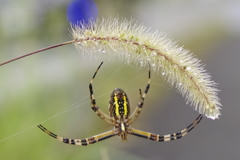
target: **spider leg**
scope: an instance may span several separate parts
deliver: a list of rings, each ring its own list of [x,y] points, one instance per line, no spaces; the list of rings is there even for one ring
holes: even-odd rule
[[[115,130],[111,130],[100,134],[96,135],[95,136],[84,139],[80,140],[82,139],[71,139],[62,137],[55,134],[48,130],[40,124],[37,126],[44,132],[50,136],[58,140],[67,144],[78,145],[86,146],[90,144],[94,144],[95,143],[112,137],[116,135],[116,134]]]
[[[104,62],[102,62],[97,69],[94,74],[91,81],[90,82],[89,86],[90,96],[91,103],[92,109],[99,117],[108,123],[114,125],[114,121],[111,117],[106,114],[96,105],[96,101],[94,97],[93,88],[93,81],[98,71],[103,63]]]
[[[203,117],[204,116],[200,114],[190,125],[179,132],[165,135],[160,136],[162,135],[155,134],[148,132],[143,131],[132,128],[129,128],[129,134],[143,138],[144,138],[155,141],[161,142],[174,140],[179,139],[186,135],[194,128],[195,128],[202,119]]]
[[[139,89],[140,97],[140,101],[137,106],[136,108],[130,117],[130,124],[132,123],[137,119],[141,112],[144,102],[144,100],[147,94],[150,87],[150,81],[151,79],[150,74],[151,76],[150,72],[150,68],[149,67],[148,81],[147,85],[145,89],[144,93],[143,95],[141,89]]]

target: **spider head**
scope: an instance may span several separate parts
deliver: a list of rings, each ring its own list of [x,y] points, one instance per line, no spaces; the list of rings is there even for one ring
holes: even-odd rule
[[[124,141],[128,141],[127,138],[126,128],[124,123],[121,123],[120,131],[121,131],[119,135],[123,142]]]

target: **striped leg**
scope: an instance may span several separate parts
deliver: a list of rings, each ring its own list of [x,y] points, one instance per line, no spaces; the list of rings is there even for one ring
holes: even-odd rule
[[[149,68],[148,82],[143,95],[142,96],[142,92],[140,88],[139,90],[140,94],[140,101],[137,106],[136,108],[130,117],[131,121],[130,119],[130,124],[132,123],[137,119],[141,112],[144,102],[144,100],[147,94],[150,87],[150,79],[151,81],[150,76],[150,70]]]
[[[110,138],[116,135],[115,132],[115,130],[111,130],[94,136],[92,137],[87,138],[82,140],[80,139],[74,139],[64,138],[55,134],[48,130],[40,124],[37,126],[44,132],[54,138],[60,141],[68,144],[77,145],[87,146],[87,145],[96,143],[97,142]]]
[[[161,142],[174,140],[179,139],[188,134],[192,129],[196,127],[199,122],[200,122],[203,117],[201,114],[197,117],[197,119],[192,122],[189,126],[179,132],[171,134],[163,135],[162,136],[155,134],[139,130],[131,128],[129,130],[129,134],[140,137],[155,141]]]
[[[111,117],[106,114],[101,110],[100,110],[98,106],[96,106],[96,101],[94,97],[93,88],[92,83],[93,85],[93,81],[98,71],[103,63],[104,62],[102,62],[97,69],[94,74],[91,81],[90,82],[89,86],[90,96],[91,103],[92,109],[99,117],[108,123],[114,125],[114,121]]]

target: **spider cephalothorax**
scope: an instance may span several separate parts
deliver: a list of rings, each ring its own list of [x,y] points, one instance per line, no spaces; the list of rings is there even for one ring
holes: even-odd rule
[[[160,142],[165,141],[169,141],[178,139],[184,136],[192,130],[202,119],[201,113],[190,125],[179,132],[171,134],[163,135],[154,134],[149,132],[142,131],[131,127],[130,126],[137,118],[140,114],[143,106],[144,100],[147,94],[150,87],[150,70],[149,68],[148,81],[147,85],[143,94],[142,93],[141,89],[139,89],[140,96],[140,100],[137,106],[132,114],[130,116],[130,105],[128,97],[126,93],[122,89],[118,88],[114,89],[110,96],[109,105],[109,116],[102,111],[97,105],[96,107],[96,101],[94,97],[92,84],[95,77],[103,62],[102,62],[97,69],[89,85],[91,105],[94,112],[102,119],[115,127],[111,130],[85,139],[74,139],[64,138],[55,134],[48,130],[40,124],[38,127],[46,133],[54,138],[58,139],[60,141],[68,144],[77,145],[82,145],[84,146],[98,142],[114,136],[119,136],[123,141],[127,141],[127,136],[128,134],[144,138],[151,140]]]

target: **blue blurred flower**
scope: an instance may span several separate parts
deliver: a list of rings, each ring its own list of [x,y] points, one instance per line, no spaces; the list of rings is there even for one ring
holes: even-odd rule
[[[98,13],[97,7],[93,0],[72,0],[68,7],[67,12],[68,21],[72,24],[75,25],[79,24],[80,21],[85,23],[88,22],[89,19],[96,20]]]

